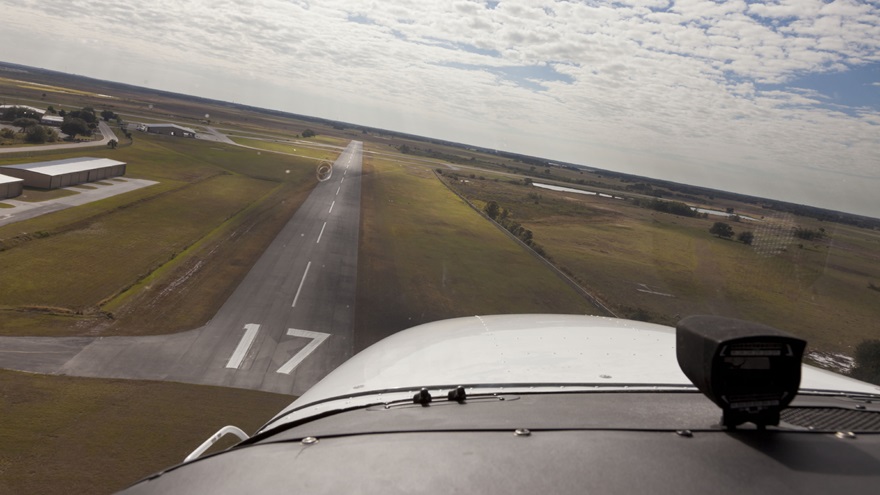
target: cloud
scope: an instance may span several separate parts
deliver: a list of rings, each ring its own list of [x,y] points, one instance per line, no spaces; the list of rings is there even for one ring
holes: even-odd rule
[[[802,201],[823,201],[806,183],[799,192],[780,185],[807,169],[831,179],[841,172],[858,176],[876,189],[880,181],[876,98],[848,108],[832,105],[828,93],[796,86],[805,75],[846,73],[856,67],[880,67],[880,9],[874,4],[845,1],[785,0],[762,2],[692,0],[672,2],[662,1],[569,2],[546,0],[483,2],[324,0],[310,3],[274,0],[119,3],[97,7],[82,0],[42,0],[39,4],[0,0],[4,13],[3,46],[24,46],[11,61],[360,123],[633,172]],[[880,215],[876,202],[847,193],[852,199],[846,208]],[[39,37],[52,32],[51,44]]]

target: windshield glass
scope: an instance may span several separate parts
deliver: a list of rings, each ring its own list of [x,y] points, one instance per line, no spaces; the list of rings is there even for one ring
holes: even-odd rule
[[[221,404],[212,413],[218,422],[257,426],[359,351],[407,328],[448,318],[514,314],[592,315],[671,326],[687,315],[709,314],[762,322],[808,341],[805,363],[880,384],[880,170],[880,4],[847,0],[687,1],[345,1],[165,2],[99,5],[78,1],[11,2],[3,1],[0,67],[0,371],[8,394],[27,398],[4,416],[25,417],[51,407],[88,420],[74,431],[96,431],[113,417],[141,418],[155,409],[182,414],[182,396]],[[140,413],[84,408],[86,403],[129,404]],[[87,401],[69,392],[75,384],[91,391]],[[501,354],[486,353],[483,362],[498,366]],[[9,491],[35,491],[21,479]],[[626,376],[643,369],[621,360]],[[212,432],[200,432],[186,442],[195,445]]]

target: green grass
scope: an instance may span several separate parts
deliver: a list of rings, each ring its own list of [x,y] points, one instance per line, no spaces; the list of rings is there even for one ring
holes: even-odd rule
[[[232,140],[243,145],[267,150],[294,154],[314,158],[317,160],[328,160],[333,161],[340,154],[335,150],[329,150],[324,147],[315,148],[300,144],[268,141],[256,139],[251,139],[236,137]]]
[[[208,320],[314,186],[312,160],[257,152],[193,140],[138,135],[134,146],[92,153],[128,162],[128,176],[158,180],[159,184],[114,197],[0,227],[0,262],[11,269],[0,274],[0,334],[67,335],[93,331],[97,328],[122,334],[167,332],[195,327]],[[150,289],[165,288],[175,280],[187,283],[171,291],[174,310],[158,311],[153,307],[160,293],[165,299],[169,292]],[[120,319],[106,321],[101,312],[119,313]],[[181,278],[198,264],[198,276]],[[146,301],[132,291],[148,292]],[[144,304],[140,310],[131,306],[135,301]]]
[[[9,208],[15,208],[15,206],[8,204],[0,202],[0,209]]]
[[[454,186],[469,196],[484,201],[493,200],[513,211],[513,217],[534,232],[535,240],[544,247],[556,265],[565,268],[622,316],[672,325],[681,317],[691,314],[716,314],[764,322],[806,338],[815,349],[848,353],[862,340],[876,337],[876,323],[880,317],[880,296],[866,287],[870,279],[880,280],[880,233],[796,217],[780,219],[767,218],[764,224],[748,222],[732,223],[735,231],[756,231],[755,246],[716,238],[707,232],[715,219],[685,218],[640,208],[623,201],[537,190],[510,182],[471,180],[467,183],[456,182]],[[782,239],[785,249],[770,252],[760,247],[772,235],[771,222],[781,222],[780,232],[790,233],[790,225],[829,229],[830,241],[806,242],[790,238]],[[538,192],[538,201],[528,195]]]
[[[239,176],[224,175],[192,185],[182,194],[164,196],[123,209],[80,228],[31,242],[26,248],[13,249],[1,254],[7,266],[4,278],[18,282],[0,285],[0,298],[7,306],[55,306],[81,311],[96,307],[120,287],[124,287],[163,264],[232,216],[249,203],[270,191],[274,184]]]
[[[253,204],[178,256],[183,262],[165,265],[105,304],[102,308],[114,315],[112,322],[105,322],[107,332],[144,335],[168,333],[198,327],[213,317],[254,263],[307,196],[312,188],[287,184],[277,188],[259,202]]]
[[[371,157],[366,159],[362,184],[362,221],[358,263],[358,291],[355,334],[384,336],[415,325],[440,319],[481,314],[526,313],[557,313],[596,314],[595,309],[539,261],[474,211],[450,191],[425,167],[396,164]],[[355,342],[357,347],[371,342]]]
[[[251,433],[295,399],[290,396],[236,389],[174,383],[47,376],[8,371],[0,371],[0,478],[0,493],[110,493],[121,489],[154,472],[178,463],[219,428],[232,423]]]

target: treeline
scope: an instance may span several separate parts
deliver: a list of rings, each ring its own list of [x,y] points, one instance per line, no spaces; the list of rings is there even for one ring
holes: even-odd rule
[[[796,227],[794,230],[794,236],[801,239],[809,241],[818,240],[824,239],[827,236],[824,228],[819,228],[818,230],[814,230],[806,228]]]
[[[705,214],[700,213],[693,209],[688,205],[682,202],[662,200],[656,198],[650,199],[633,198],[634,204],[641,207],[655,210],[661,212],[688,217],[701,217],[705,218]]]
[[[489,201],[484,208],[484,212],[494,221],[503,227],[544,258],[548,258],[543,248],[534,241],[533,232],[525,228],[520,224],[511,218],[512,212],[506,208],[502,207],[495,201]]]

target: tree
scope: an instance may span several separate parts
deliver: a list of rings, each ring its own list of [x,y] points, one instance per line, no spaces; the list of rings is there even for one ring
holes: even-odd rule
[[[750,231],[745,231],[738,234],[737,239],[738,240],[743,243],[747,245],[751,245],[753,241],[754,237],[753,233]]]
[[[0,137],[7,139],[14,139],[15,133],[12,129],[7,128],[3,128],[0,132]]]
[[[722,222],[715,222],[713,226],[709,230],[710,233],[716,236],[729,239],[735,234],[732,228],[729,224]]]
[[[115,139],[111,139],[106,145],[112,149],[116,149],[118,145],[118,141]]]
[[[49,105],[47,109],[47,113],[54,114],[56,114],[57,113],[53,106]]]
[[[313,137],[317,134],[312,130],[311,129],[307,129],[302,132],[302,137],[304,138],[308,138]]]
[[[865,340],[856,346],[854,359],[855,363],[849,375],[857,379],[877,384],[880,384],[880,340],[872,339],[874,340]]]
[[[116,118],[116,114],[113,112],[109,110],[104,110],[101,112],[101,116],[104,121],[108,121],[112,119]]]
[[[500,210],[498,203],[494,201],[489,201],[486,205],[484,209],[487,215],[494,220],[499,216]]]
[[[58,115],[62,117],[65,117],[67,113],[64,109],[62,109],[58,111]]]
[[[26,132],[28,128],[38,125],[39,123],[38,121],[32,118],[27,118],[21,117],[23,118],[17,118],[11,123],[15,126],[20,128],[22,133]]]
[[[46,128],[40,125],[35,125],[28,128],[26,132],[26,141],[30,143],[34,143],[38,144],[45,143],[49,137],[49,133],[47,132]]]
[[[84,109],[72,111],[67,113],[71,117],[78,118],[83,120],[87,123],[96,123],[98,119],[91,107],[85,107]]]
[[[26,118],[38,120],[41,118],[41,115],[28,108],[16,106],[6,108],[3,112],[2,120],[7,121],[12,121],[16,119],[22,118]]]
[[[72,139],[76,137],[76,135],[82,135],[87,136],[91,135],[91,131],[89,130],[88,125],[83,119],[72,117],[67,117],[61,125],[61,131],[68,135]]]

